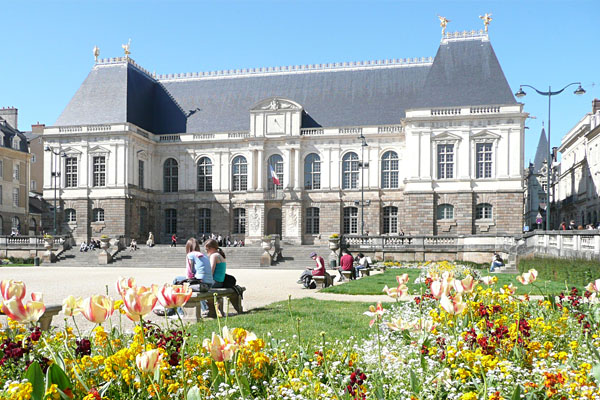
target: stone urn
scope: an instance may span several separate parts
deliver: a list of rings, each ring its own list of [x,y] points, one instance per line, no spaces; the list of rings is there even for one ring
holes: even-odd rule
[[[264,251],[265,252],[261,255],[260,262],[260,266],[263,267],[269,267],[271,266],[272,258],[271,254],[268,252],[270,251],[272,247],[272,243],[271,238],[270,236],[266,236],[262,238],[261,243],[261,247]]]
[[[261,242],[261,246],[263,250],[268,251],[272,249],[272,242],[270,237],[263,237]]]
[[[101,246],[100,244],[102,250],[107,250],[110,244],[110,238],[108,237],[102,237],[100,238],[101,244]]]
[[[52,251],[53,246],[54,242],[54,238],[52,237],[44,237],[44,247],[46,250],[42,256],[42,261],[45,263],[52,263],[56,262],[56,256]]]
[[[340,247],[340,238],[336,236],[335,237],[331,237],[328,239],[329,243],[329,248],[331,252],[329,256],[329,262],[330,266],[332,263],[332,261],[336,263],[335,264],[337,267],[338,258],[338,254],[337,252]]]
[[[44,248],[48,251],[50,251],[52,249],[53,245],[53,238],[44,238]]]
[[[104,236],[100,238],[100,242],[101,251],[98,252],[98,263],[102,265],[110,264],[112,261],[112,257],[108,249],[110,245],[110,239],[108,236]]]

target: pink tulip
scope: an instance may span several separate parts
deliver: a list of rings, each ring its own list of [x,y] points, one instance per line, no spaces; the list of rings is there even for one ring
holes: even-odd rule
[[[377,319],[381,319],[385,311],[384,310],[382,306],[381,302],[379,302],[376,307],[371,305],[370,307],[369,305],[369,311],[363,313],[366,315],[373,317],[374,318],[370,321],[369,326],[372,327],[374,323],[375,323]]]
[[[397,281],[398,283],[398,287],[405,285],[409,282],[409,277],[407,273],[404,274],[400,276],[396,276]]]
[[[525,285],[533,283],[537,278],[538,273],[535,269],[531,269],[527,272],[522,274],[516,278],[521,284]]]
[[[187,282],[182,285],[176,285],[166,284],[157,290],[155,287],[155,294],[159,302],[163,307],[168,308],[174,308],[181,307],[186,304],[192,295],[192,291]]]
[[[480,278],[480,281],[486,285],[491,285],[495,281],[494,277],[489,276],[485,276]]]
[[[160,367],[160,363],[162,356],[158,349],[153,349],[144,352],[136,356],[136,364],[139,370],[143,373],[149,373],[154,374]]]
[[[459,294],[455,294],[452,298],[448,296],[443,295],[440,300],[440,306],[448,313],[452,315],[460,314],[464,311],[466,307],[466,303],[462,301],[462,296]]]
[[[9,280],[2,280],[0,283],[0,292],[2,296],[6,301],[14,297],[16,297],[21,302],[25,296],[26,290],[25,283],[21,281]]]
[[[121,294],[128,289],[133,288],[137,285],[136,284],[135,278],[130,277],[130,278],[119,277],[116,283],[116,288],[118,293]]]
[[[408,295],[408,288],[406,285],[402,284],[396,288],[388,288],[386,284],[382,291],[386,293],[389,296],[393,298],[403,299],[407,297]]]
[[[80,307],[82,315],[91,322],[98,324],[102,323],[111,316],[114,310],[113,307],[113,301],[110,297],[103,295],[94,295],[83,300]]]
[[[205,339],[203,343],[203,347],[210,352],[212,358],[216,361],[222,362],[231,360],[238,346],[233,339],[229,333],[226,327],[224,327],[224,337],[222,338],[213,331],[211,340]]]
[[[157,297],[154,293],[156,290],[156,285],[153,285],[149,288],[143,286],[130,288],[121,293],[126,310],[125,311],[128,318],[135,322],[140,321],[141,318],[152,311],[157,301]]]
[[[23,305],[22,300],[15,296],[4,302],[2,306],[2,312],[10,318],[16,321],[24,323],[36,323],[44,313],[46,308],[43,302],[41,293],[34,292],[31,295],[32,300]]]
[[[453,282],[453,286],[457,293],[469,293],[473,291],[475,282],[474,283],[473,277],[469,275],[470,276],[468,276],[461,280],[454,280]]]
[[[585,289],[588,291],[593,293],[598,292],[600,291],[600,279],[598,279],[588,284]]]

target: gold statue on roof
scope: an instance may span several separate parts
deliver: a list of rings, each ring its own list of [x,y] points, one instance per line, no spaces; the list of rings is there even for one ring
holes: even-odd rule
[[[122,44],[122,48],[123,48],[125,56],[128,58],[131,53],[130,50],[130,46],[131,40],[130,38],[127,44]]]
[[[442,36],[446,35],[445,34],[445,32],[448,22],[451,22],[451,20],[449,20],[445,17],[438,15],[438,17],[440,21],[440,25],[442,28]]]
[[[488,33],[488,27],[490,23],[492,20],[491,15],[492,17],[492,13],[487,13],[482,16],[479,16],[479,18],[483,20],[485,28],[485,33]]]
[[[98,62],[98,58],[100,54],[100,49],[96,46],[94,46],[93,50],[93,54],[95,58],[95,62],[97,63]]]

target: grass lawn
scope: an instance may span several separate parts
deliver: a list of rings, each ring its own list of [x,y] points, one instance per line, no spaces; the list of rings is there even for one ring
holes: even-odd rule
[[[0,266],[7,267],[12,267],[29,266],[34,266],[34,264],[20,264],[16,263],[18,264],[3,264]]]
[[[291,317],[287,301],[277,302],[241,315],[232,317],[227,320],[222,317],[221,326],[226,325],[230,328],[240,327],[251,331],[266,340],[270,331],[272,338],[292,340],[293,335],[297,334],[297,318],[300,318],[300,335],[302,343],[311,342],[321,342],[320,332],[325,332],[330,341],[336,339],[344,340],[351,337],[360,338],[366,337],[369,333],[369,317],[363,314],[372,303],[325,301],[306,298],[291,301]],[[206,320],[195,325],[194,328],[199,340],[210,337],[212,331],[218,332],[218,325],[217,320]]]
[[[389,269],[384,273],[377,274],[342,284],[323,289],[320,291],[328,293],[359,295],[376,295],[383,294],[382,290],[384,286],[393,287],[397,286],[396,276],[408,273],[410,278],[408,286],[411,293],[419,294],[421,288],[425,288],[424,284],[414,284],[414,280],[419,276],[421,270],[412,268],[401,268],[399,269]],[[521,294],[540,295],[539,287],[546,294],[558,294],[562,292],[568,293],[566,287],[570,288],[576,286],[580,291],[584,290],[582,286],[569,284],[568,283],[549,280],[539,279],[535,282],[535,287],[530,285],[526,286],[519,283],[516,279],[516,274],[510,274],[498,273],[496,274],[489,274],[498,278],[498,283],[495,285],[499,288],[505,285],[513,284],[517,289],[516,293]],[[484,270],[481,276],[486,276]]]

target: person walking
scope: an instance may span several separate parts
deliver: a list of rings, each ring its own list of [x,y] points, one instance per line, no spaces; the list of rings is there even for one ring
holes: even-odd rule
[[[171,247],[176,247],[177,243],[177,237],[175,233],[174,232],[171,238]]]

